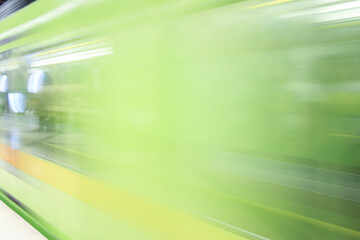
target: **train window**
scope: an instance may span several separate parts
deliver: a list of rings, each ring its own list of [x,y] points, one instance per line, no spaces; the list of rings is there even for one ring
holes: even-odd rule
[[[0,92],[7,92],[8,86],[8,79],[7,74],[6,76],[5,74],[1,76],[0,79]]]
[[[40,92],[44,82],[45,78],[45,73],[41,70],[33,70],[28,79],[27,86],[27,90],[29,93],[33,93],[36,94]]]
[[[26,105],[26,101],[25,97],[23,93],[9,93],[8,96],[9,105],[12,111],[12,112],[17,113],[22,113],[25,111]]]

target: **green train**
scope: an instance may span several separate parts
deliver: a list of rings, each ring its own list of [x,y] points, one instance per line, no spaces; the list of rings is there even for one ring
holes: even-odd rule
[[[149,0],[127,1],[105,0],[61,0],[9,1],[0,6],[0,77],[0,198],[16,211],[49,239],[130,239],[222,240],[229,239],[267,240],[312,239],[360,239],[360,60],[359,1],[323,0],[191,0]]]

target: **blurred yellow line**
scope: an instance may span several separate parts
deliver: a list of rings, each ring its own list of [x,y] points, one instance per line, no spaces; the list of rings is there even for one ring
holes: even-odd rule
[[[338,134],[332,133],[334,134],[329,134],[327,135],[334,136],[342,137],[353,138],[360,138],[360,136],[358,135],[343,134]]]
[[[100,42],[106,40],[104,39],[98,39],[100,40],[95,40],[82,43],[78,44],[65,47],[57,49],[51,50],[44,52],[36,54],[33,56],[35,57],[44,55],[57,52],[70,49],[78,47],[84,46],[95,43]]]
[[[224,193],[216,191],[206,189],[205,191],[228,198],[229,198],[247,205],[250,205],[255,207],[264,209],[275,213],[281,215],[304,222],[305,222],[328,229],[344,234],[348,236],[355,237],[356,239],[360,239],[360,232],[356,230],[351,229],[337,225],[317,219],[309,217],[299,214],[273,207],[263,204],[252,201],[247,200],[239,197]]]
[[[229,231],[203,221],[191,215],[187,214],[169,206],[153,201],[142,196],[136,195],[125,190],[121,190],[104,184],[55,164],[13,149],[4,144],[0,143],[0,157],[20,170],[38,179],[55,187],[77,199],[86,203],[115,218],[151,235],[156,239],[163,239],[186,240],[247,240],[247,239]]]
[[[69,152],[89,158],[97,160],[101,160],[101,159],[91,155],[80,152],[78,152],[78,151],[63,147],[53,144],[41,141],[40,143],[46,145],[56,148]]]
[[[267,2],[255,5],[247,8],[248,9],[254,9],[264,7],[270,6],[283,3],[293,1],[295,0],[275,0],[273,1]]]

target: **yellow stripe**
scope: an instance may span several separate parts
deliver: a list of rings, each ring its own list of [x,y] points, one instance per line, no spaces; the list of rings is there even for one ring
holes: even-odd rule
[[[76,151],[76,150],[71,149],[63,147],[53,144],[45,142],[39,142],[42,144],[50,146],[56,148],[69,152],[79,155],[89,158],[97,160],[101,160],[101,159],[91,155]]]
[[[346,134],[342,134],[330,133],[327,135],[334,136],[342,137],[353,138],[360,138],[360,135],[356,135]]]
[[[149,234],[154,235],[154,238],[164,237],[169,239],[180,240],[244,240],[247,238],[242,237],[218,227],[205,222],[175,209],[144,198],[133,194],[128,194],[126,191],[111,187],[67,169],[47,161],[10,148],[9,146],[0,143],[0,157],[20,170],[49,184],[78,199],[104,212],[109,215],[128,223],[138,229]]]
[[[96,40],[90,41],[83,43],[78,44],[65,47],[57,49],[51,50],[44,52],[39,53],[34,55],[34,57],[36,57],[48,54],[57,52],[70,49],[78,47],[85,46],[91,44],[100,42],[106,40],[104,39],[99,39],[101,40]]]
[[[249,9],[254,9],[264,7],[270,6],[283,3],[292,1],[294,0],[274,0],[276,1],[272,1],[259,4],[246,8]]]

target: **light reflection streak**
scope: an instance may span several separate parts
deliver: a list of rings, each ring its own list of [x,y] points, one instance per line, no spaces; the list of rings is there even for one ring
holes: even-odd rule
[[[81,52],[64,55],[47,59],[35,61],[31,64],[32,67],[36,67],[49,65],[62,63],[73,62],[89,59],[102,56],[108,55],[113,53],[113,51],[111,47],[106,47],[104,48],[103,48],[92,50]]]
[[[57,18],[70,11],[82,5],[85,1],[81,0],[79,0],[75,1],[69,2],[58,7],[50,11],[45,14],[23,24],[13,28],[1,34],[0,35],[0,39],[2,39],[10,36],[13,35],[21,33],[31,29],[37,26],[45,23]]]
[[[353,1],[326,6],[317,7],[310,9],[303,10],[290,12],[279,16],[279,18],[289,18],[305,16],[315,17],[314,22],[326,22],[344,20],[356,18],[360,16],[360,1],[356,0],[357,1]]]

